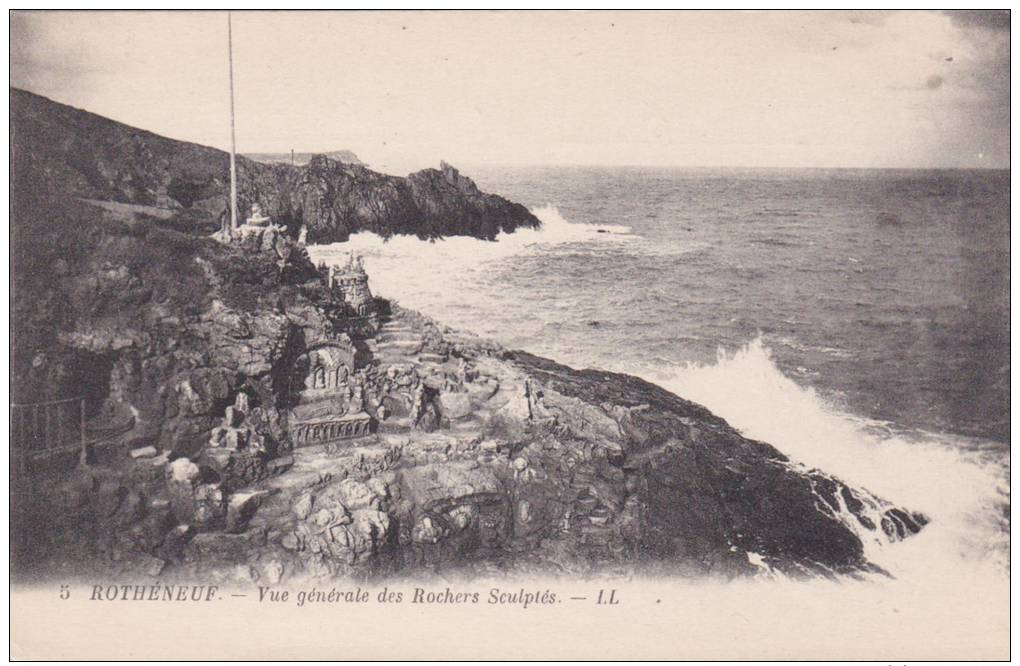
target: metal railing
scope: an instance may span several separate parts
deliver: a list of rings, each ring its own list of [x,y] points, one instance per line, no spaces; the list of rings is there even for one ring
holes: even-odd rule
[[[67,399],[25,404],[11,404],[11,420],[10,425],[12,462],[16,461],[19,471],[27,472],[29,459],[33,457],[78,450],[81,464],[87,463],[89,443],[86,426],[85,400],[82,396]]]

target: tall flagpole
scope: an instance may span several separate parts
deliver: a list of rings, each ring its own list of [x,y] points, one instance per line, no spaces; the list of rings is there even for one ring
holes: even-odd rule
[[[231,226],[231,233],[238,228],[237,217],[236,161],[235,125],[233,64],[232,51],[232,36],[231,15],[228,10],[227,14],[228,22],[228,50],[230,93],[230,121],[231,137],[230,170]]]

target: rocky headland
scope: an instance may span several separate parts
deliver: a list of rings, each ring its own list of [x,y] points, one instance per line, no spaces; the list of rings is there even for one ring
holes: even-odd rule
[[[299,165],[308,164],[315,155],[322,155],[334,161],[368,167],[353,151],[344,149],[335,151],[322,151],[314,153],[303,152],[287,153],[248,153],[244,156],[257,162],[272,163],[283,163]]]
[[[10,89],[10,106],[13,176],[24,187],[52,197],[71,197],[130,206],[154,217],[172,221],[181,230],[208,233],[222,226],[228,214],[229,154],[223,151],[164,137],[18,89]],[[380,174],[356,163],[320,155],[310,157],[307,164],[265,163],[238,156],[238,211],[245,218],[255,203],[297,239],[303,227],[310,243],[344,242],[353,232],[370,231],[385,237],[402,233],[425,238],[462,235],[493,239],[500,233],[541,224],[524,206],[479,190],[474,182],[449,165],[418,171],[404,178]]]
[[[219,190],[195,189],[207,196],[154,216],[149,195],[193,168],[183,153],[162,160],[144,152],[166,140],[151,134],[130,141],[144,157],[120,161],[130,147],[106,145],[99,135],[69,145],[65,122],[43,119],[17,137],[12,222],[12,384],[16,403],[38,403],[84,396],[85,455],[61,449],[29,426],[12,471],[12,570],[16,578],[103,574],[108,578],[270,583],[439,571],[595,574],[610,571],[736,576],[772,571],[796,577],[854,575],[878,570],[865,556],[862,538],[896,541],[922,530],[926,517],[793,462],[767,443],[750,440],[704,408],[635,377],[593,370],[577,370],[458,331],[371,294],[369,275],[358,257],[339,267],[314,266],[290,230],[271,226],[224,241],[197,232],[195,208],[211,208]],[[247,175],[246,192],[277,192],[264,206],[270,217],[298,201],[304,225],[335,230],[354,221],[398,233],[406,210],[487,238],[481,227],[511,231],[509,219],[527,222],[508,201],[492,218],[472,182],[451,170],[414,174],[404,181],[322,159],[302,170],[301,183],[331,184],[330,196],[314,198],[317,185],[287,191],[289,167],[278,165]],[[216,182],[219,152],[204,148],[194,161]],[[391,191],[384,207],[358,203],[362,192]],[[58,417],[44,432],[56,440],[75,428]],[[77,157],[63,172],[41,167],[57,155]],[[40,104],[40,98],[12,91],[12,108]],[[60,107],[53,112],[97,124],[97,116]],[[138,167],[155,161],[163,171]]]

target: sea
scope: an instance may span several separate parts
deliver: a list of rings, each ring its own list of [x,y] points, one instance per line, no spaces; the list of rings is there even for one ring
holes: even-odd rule
[[[932,519],[919,536],[892,545],[863,532],[867,555],[915,594],[970,600],[986,610],[1008,598],[1010,391],[1009,172],[989,170],[900,170],[475,167],[469,173],[482,189],[527,205],[542,222],[542,228],[501,235],[495,242],[456,237],[433,241],[359,233],[348,242],[311,248],[314,260],[338,261],[352,249],[364,255],[373,291],[452,326],[577,367],[593,367],[638,375],[710,409],[749,437],[767,441],[805,467],[820,469]]]

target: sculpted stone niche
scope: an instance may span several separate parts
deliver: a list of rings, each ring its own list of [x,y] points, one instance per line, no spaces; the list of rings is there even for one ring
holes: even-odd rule
[[[364,267],[363,258],[351,252],[343,264],[330,266],[320,265],[319,269],[324,281],[336,300],[340,305],[340,313],[344,319],[343,325],[351,336],[361,338],[374,336],[379,331],[379,318],[374,298],[368,286],[368,277]]]
[[[374,419],[366,410],[366,382],[364,370],[357,370],[355,364],[355,349],[347,335],[342,335],[338,340],[312,349],[301,355],[293,365],[291,379],[291,407],[289,421],[289,434],[294,447],[309,446],[365,436],[373,433]]]

